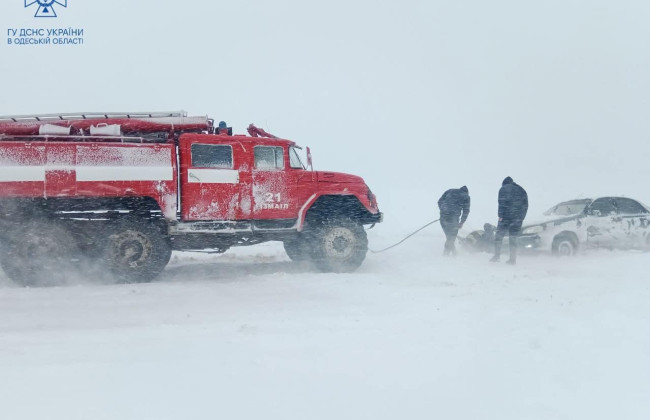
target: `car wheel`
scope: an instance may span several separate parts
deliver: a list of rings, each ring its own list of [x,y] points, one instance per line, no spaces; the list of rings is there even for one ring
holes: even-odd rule
[[[558,235],[553,239],[552,250],[553,255],[560,256],[572,256],[576,255],[578,248],[578,241],[574,234],[570,233],[563,233]]]

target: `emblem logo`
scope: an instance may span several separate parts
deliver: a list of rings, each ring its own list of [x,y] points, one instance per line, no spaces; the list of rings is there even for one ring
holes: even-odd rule
[[[34,16],[35,17],[45,18],[46,17],[57,17],[57,15],[54,8],[55,4],[65,7],[67,7],[67,0],[25,0],[25,8],[29,7],[37,3],[38,7]]]

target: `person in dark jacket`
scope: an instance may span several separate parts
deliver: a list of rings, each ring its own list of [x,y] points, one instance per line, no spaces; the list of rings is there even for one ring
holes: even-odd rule
[[[438,205],[440,212],[440,224],[446,236],[446,240],[443,255],[447,256],[456,254],[455,242],[459,230],[467,220],[470,209],[470,198],[467,187],[464,186],[458,189],[449,189],[442,195],[438,201]]]
[[[516,264],[516,258],[517,238],[520,233],[522,224],[528,209],[528,199],[526,191],[519,185],[514,182],[512,178],[508,176],[503,180],[498,197],[498,221],[497,230],[495,236],[495,251],[494,255],[490,261],[495,262],[500,260],[501,249],[504,236],[508,232],[509,238],[510,259],[506,262],[512,265]]]

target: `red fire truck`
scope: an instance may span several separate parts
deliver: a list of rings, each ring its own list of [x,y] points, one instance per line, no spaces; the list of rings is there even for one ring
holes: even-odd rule
[[[222,252],[233,246],[252,245],[267,241],[282,241],[291,260],[310,260],[325,272],[349,272],[359,267],[367,253],[367,238],[364,226],[381,222],[382,218],[374,195],[361,177],[348,174],[313,170],[308,148],[306,166],[301,160],[297,145],[291,141],[275,137],[252,125],[248,129],[249,135],[236,135],[222,122],[217,127],[209,117],[189,117],[185,112],[143,113],[80,113],[0,117],[0,264],[5,273],[16,282],[29,285],[45,283],[78,267],[98,264],[120,282],[149,281],[161,272],[169,261],[172,250]]]

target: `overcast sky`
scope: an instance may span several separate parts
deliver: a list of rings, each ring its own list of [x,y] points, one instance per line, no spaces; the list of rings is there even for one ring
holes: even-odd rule
[[[55,19],[34,18],[35,5],[25,9],[23,0],[4,0],[0,6],[0,72],[2,79],[0,114],[44,113],[77,111],[182,110],[226,120],[240,134],[251,121],[275,134],[311,147],[316,168],[361,174],[376,193],[390,223],[407,216],[424,222],[436,215],[435,201],[446,188],[468,185],[474,209],[469,223],[479,226],[496,218],[496,195],[502,179],[509,174],[529,191],[532,217],[558,201],[597,194],[624,194],[650,204],[650,157],[648,113],[650,53],[650,1],[434,1],[259,1],[69,0],[67,9],[57,5]],[[84,28],[84,46],[7,46],[8,28]],[[404,203],[414,188],[423,200]]]

